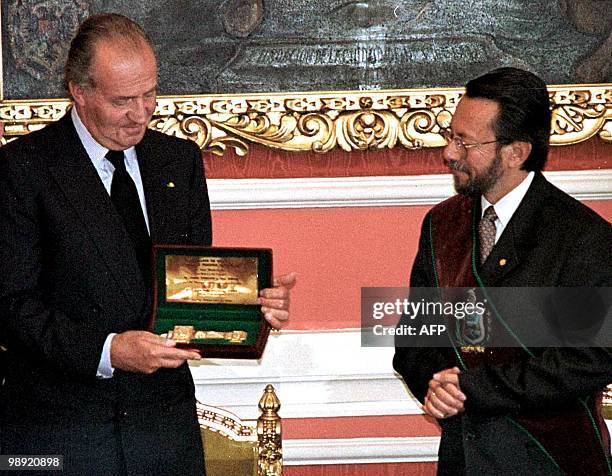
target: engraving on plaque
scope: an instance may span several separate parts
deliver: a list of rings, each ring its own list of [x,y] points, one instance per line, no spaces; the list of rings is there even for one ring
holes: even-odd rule
[[[257,304],[258,290],[257,275],[258,260],[254,257],[226,257],[169,255],[165,257],[166,275],[166,301],[171,302],[223,304]]]

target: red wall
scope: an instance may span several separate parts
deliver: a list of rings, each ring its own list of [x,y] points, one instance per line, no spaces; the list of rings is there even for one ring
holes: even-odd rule
[[[346,152],[340,149],[335,149],[325,154],[286,152],[251,144],[249,153],[243,157],[238,156],[229,151],[221,157],[210,154],[205,154],[206,173],[209,178],[284,178],[307,177],[394,176],[443,173],[447,172],[441,159],[441,148],[410,150],[399,147],[378,151],[358,151]],[[611,168],[612,144],[604,143],[597,137],[585,142],[569,146],[559,146],[551,147],[547,164],[547,170],[573,170],[606,169]]]
[[[364,286],[407,286],[410,267],[418,239],[420,223],[428,207],[389,207],[383,208],[281,209],[213,212],[214,244],[221,245],[271,247],[274,251],[274,273],[298,272],[298,283],[292,295],[290,329],[322,329],[360,327],[360,289]]]
[[[430,206],[413,206],[409,207],[391,207],[284,209],[221,211],[213,212],[214,245],[268,247],[273,248],[275,273],[298,272],[298,284],[292,293],[291,317],[288,329],[327,329],[360,327],[360,288],[370,286],[407,287],[411,266],[416,252],[421,222]],[[612,217],[612,200],[586,203],[609,221]]]

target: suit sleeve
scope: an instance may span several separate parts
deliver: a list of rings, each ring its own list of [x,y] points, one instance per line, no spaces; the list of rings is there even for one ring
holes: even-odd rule
[[[22,356],[29,359],[38,359],[43,364],[55,366],[64,372],[94,378],[98,365],[106,334],[99,326],[94,307],[81,309],[82,313],[92,313],[92,319],[82,319],[79,323],[53,307],[43,291],[45,278],[42,264],[52,259],[45,251],[43,231],[43,218],[38,205],[40,180],[43,175],[32,166],[27,156],[27,148],[17,161],[14,156],[8,157],[6,146],[0,149],[0,315],[1,323],[0,338],[3,345],[10,349],[18,349]]]
[[[212,224],[210,206],[205,173],[203,156],[199,148],[193,143],[191,143],[192,152],[192,180],[190,194],[191,225],[190,241],[192,245],[212,246]]]
[[[433,374],[450,366],[448,358],[443,349],[435,347],[419,347],[413,339],[407,344],[402,345],[402,337],[396,337],[396,349],[393,361],[393,367],[400,374],[414,396],[423,404],[429,381],[433,376]],[[419,292],[419,288],[434,288],[436,284],[433,274],[433,268],[430,250],[429,238],[429,223],[431,216],[431,211],[425,218],[422,225],[418,251],[412,269],[410,279],[410,295],[412,300],[420,299],[414,295]],[[409,323],[409,318],[402,316],[400,324]]]
[[[602,347],[555,347],[533,350],[535,357],[525,357],[504,365],[481,365],[460,374],[460,386],[467,396],[466,411],[482,414],[510,414],[553,407],[592,395],[601,390],[612,381],[612,349],[610,345],[610,302],[604,302],[605,310],[594,317],[571,306],[571,312],[577,311],[572,316],[575,328],[584,323],[585,328],[601,328],[604,333]],[[570,287],[611,287],[612,275],[609,245],[611,241],[610,229],[608,225],[601,227],[593,227],[576,240],[566,259],[559,286]]]

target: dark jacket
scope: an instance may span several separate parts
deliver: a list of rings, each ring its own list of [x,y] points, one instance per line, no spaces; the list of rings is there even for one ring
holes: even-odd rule
[[[202,454],[195,415],[193,382],[187,364],[177,369],[162,369],[150,375],[116,371],[113,378],[105,380],[95,377],[105,339],[109,333],[147,328],[151,307],[151,283],[144,283],[128,235],[68,116],[0,149],[0,313],[3,343],[8,348],[6,374],[1,407],[3,452],[15,454],[65,454],[65,470],[90,474],[109,474],[125,463],[127,474],[158,474],[181,469],[181,474],[202,474]],[[152,242],[157,243],[211,245],[210,211],[200,152],[195,144],[148,130],[136,150],[145,193]],[[102,461],[107,467],[100,473]]]
[[[601,416],[599,401],[602,389],[612,381],[612,354],[609,349],[599,347],[542,347],[525,350],[519,347],[489,350],[481,355],[456,353],[450,345],[442,348],[397,347],[393,364],[417,399],[423,401],[429,381],[437,371],[454,366],[464,367],[458,381],[467,398],[464,413],[441,421],[442,435],[439,453],[439,474],[451,474],[608,474],[606,455],[609,459],[609,434]],[[610,252],[612,233],[610,225],[591,210],[552,185],[537,172],[530,188],[485,263],[476,269],[484,287],[603,287],[612,285],[612,263]],[[411,287],[480,287],[472,270],[472,257],[475,220],[480,218],[480,199],[455,196],[433,208],[424,220],[418,253],[411,274]],[[532,335],[546,335],[552,329],[550,320],[540,314],[524,315],[509,314],[517,320],[509,323],[527,342]],[[572,320],[577,326],[594,316],[576,314]],[[600,328],[606,313],[597,316],[598,322],[589,324],[595,328]]]

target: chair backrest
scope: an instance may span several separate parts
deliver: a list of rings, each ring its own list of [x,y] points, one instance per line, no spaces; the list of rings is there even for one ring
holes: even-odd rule
[[[281,419],[278,415],[280,403],[272,385],[267,385],[259,402],[259,408],[262,415],[256,420],[242,420],[232,413],[222,409],[197,402],[197,412],[203,440],[207,476],[245,475],[262,476],[280,476],[282,472],[282,444]]]

